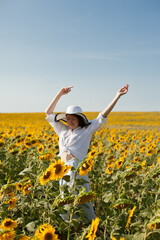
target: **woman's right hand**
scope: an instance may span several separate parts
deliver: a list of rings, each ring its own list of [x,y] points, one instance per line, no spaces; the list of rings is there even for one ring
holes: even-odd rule
[[[65,87],[61,89],[59,93],[60,93],[61,97],[63,95],[69,94],[68,93],[72,90],[70,89],[74,87],[72,86],[68,87]]]
[[[53,112],[55,108],[57,103],[61,97],[63,95],[67,94],[72,90],[70,89],[74,86],[69,86],[71,87],[66,87],[62,88],[52,101],[48,107],[45,112],[47,116],[53,113]]]

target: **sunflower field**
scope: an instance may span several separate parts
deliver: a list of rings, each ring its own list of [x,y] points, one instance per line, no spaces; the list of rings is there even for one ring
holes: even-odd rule
[[[86,240],[102,240],[156,240],[160,239],[160,112],[112,112],[108,117],[106,125],[103,125],[93,136],[88,153],[83,162],[79,164],[77,170],[65,165],[58,156],[59,151],[58,138],[53,129],[45,119],[45,113],[20,113],[0,114],[0,240]],[[59,189],[59,180],[62,179],[69,181],[69,177],[66,173],[71,170],[74,171],[75,177],[78,171],[81,176],[88,174],[90,185],[90,191],[87,193],[83,187],[83,179],[75,179],[74,184],[70,190],[66,187]],[[96,214],[96,218],[89,224],[81,206],[90,201],[92,201]],[[92,120],[99,114],[96,112],[87,112],[86,116]],[[69,213],[69,219],[65,222],[61,216],[66,213]]]

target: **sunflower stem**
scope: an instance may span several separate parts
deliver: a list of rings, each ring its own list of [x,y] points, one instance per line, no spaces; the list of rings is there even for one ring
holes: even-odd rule
[[[74,201],[74,203],[72,207],[70,207],[69,222],[68,231],[67,240],[71,239],[70,238],[70,234],[72,221],[73,218],[74,208],[76,204],[76,201]],[[74,172],[73,181],[73,183],[71,189],[71,193],[74,192],[75,188],[75,185],[77,173],[79,168],[79,163],[78,166]]]
[[[70,215],[69,224],[68,231],[67,240],[71,239],[70,238],[70,233],[72,221],[73,215],[73,209],[70,209]]]

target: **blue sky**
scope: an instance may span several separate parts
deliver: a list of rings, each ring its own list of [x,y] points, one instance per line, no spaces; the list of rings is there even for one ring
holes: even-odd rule
[[[84,111],[100,111],[104,109],[114,97],[118,89],[128,83],[130,83],[129,93],[121,98],[114,109],[114,111],[160,111],[160,32],[159,28],[160,24],[160,0],[13,0],[0,0],[0,82],[1,89],[0,100],[0,112],[44,112],[46,108],[57,93],[62,87],[73,85],[73,90],[67,95],[60,99],[55,111],[65,111],[66,107],[71,104],[80,105]]]

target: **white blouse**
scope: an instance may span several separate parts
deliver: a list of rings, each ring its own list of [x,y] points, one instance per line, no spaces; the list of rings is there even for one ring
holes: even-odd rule
[[[66,125],[59,121],[60,122],[55,122],[55,115],[51,114],[46,117],[46,119],[54,129],[54,130],[57,134],[59,137],[59,147],[60,153],[59,151],[59,156],[61,156],[64,151],[67,151],[72,154],[81,161],[84,159],[88,152],[88,148],[93,134],[100,128],[103,123],[106,123],[106,118],[103,117],[101,112],[93,121],[89,121],[92,123],[86,127],[77,127],[76,129],[72,130]]]

